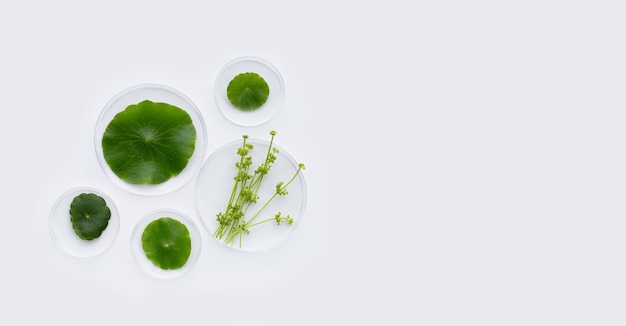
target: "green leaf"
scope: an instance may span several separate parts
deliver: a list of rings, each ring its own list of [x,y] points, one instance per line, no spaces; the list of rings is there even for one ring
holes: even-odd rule
[[[248,111],[255,110],[262,106],[268,99],[270,90],[268,85],[262,77],[256,73],[251,72],[247,72],[237,75],[232,79],[227,88],[227,96],[232,105],[240,109]]]
[[[96,194],[90,193],[82,193],[74,198],[70,206],[70,219],[75,233],[83,240],[92,240],[98,238],[107,227],[111,216],[111,212],[104,199]]]
[[[121,179],[128,183],[135,184],[160,184],[177,175],[185,168],[195,149],[196,131],[191,118],[187,112],[173,105],[146,100],[137,104],[131,105],[116,115],[108,125],[103,135],[102,144],[104,157],[111,170]]]
[[[144,230],[142,236],[142,246],[147,258],[152,261],[154,265],[162,269],[168,270],[179,269],[185,265],[191,253],[191,240],[189,232],[186,226],[179,221],[170,217],[162,217],[149,223]]]

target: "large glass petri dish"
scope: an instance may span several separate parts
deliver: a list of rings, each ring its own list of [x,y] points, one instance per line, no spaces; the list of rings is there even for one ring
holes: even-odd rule
[[[196,106],[187,96],[175,89],[168,86],[156,84],[140,84],[123,90],[109,101],[99,115],[94,134],[95,149],[99,164],[104,172],[114,184],[132,193],[151,196],[170,193],[180,188],[190,181],[197,173],[205,157],[207,144],[206,127],[202,114]],[[103,136],[112,120],[121,112],[131,105],[134,105],[146,100],[159,103],[166,103],[177,107],[185,111],[189,116],[195,129],[195,144],[193,152],[186,165],[178,174],[161,183],[155,184],[138,184],[129,182],[122,179],[113,171],[105,158],[103,150]],[[129,155],[128,160],[130,165],[144,158]],[[136,135],[129,133],[129,139]]]
[[[244,234],[233,243],[229,243],[224,239],[219,239],[214,235],[219,226],[217,219],[217,213],[225,211],[234,185],[234,176],[239,172],[235,164],[238,160],[237,150],[242,144],[243,140],[237,140],[224,145],[211,154],[201,168],[196,180],[194,199],[198,215],[206,231],[217,241],[233,249],[244,251],[259,251],[269,249],[283,243],[298,227],[303,220],[307,199],[307,191],[305,179],[302,171],[297,175],[287,189],[287,196],[276,196],[263,210],[259,210],[276,190],[276,185],[280,182],[286,182],[293,177],[299,165],[286,150],[275,144],[274,145],[279,151],[277,158],[270,171],[262,181],[258,192],[259,200],[249,208],[244,218],[250,219],[258,210],[262,211],[254,220],[258,222],[274,218],[279,211],[282,216],[290,215],[294,224],[282,223],[278,225],[274,220],[252,227],[249,234]],[[264,161],[270,144],[267,140],[248,139],[247,143],[253,144],[254,148],[250,153],[253,159],[252,170]]]

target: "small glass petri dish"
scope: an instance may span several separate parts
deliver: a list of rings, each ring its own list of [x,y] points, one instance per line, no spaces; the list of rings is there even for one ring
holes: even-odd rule
[[[215,97],[216,103],[221,113],[229,120],[236,124],[243,126],[256,126],[268,122],[279,112],[283,105],[285,93],[285,88],[283,78],[275,66],[266,60],[262,58],[251,56],[245,56],[233,60],[226,64],[218,74],[214,88]],[[266,102],[260,108],[250,111],[242,110],[234,106],[229,100],[227,94],[227,89],[229,84],[238,74],[250,72],[256,73],[265,80],[269,88],[269,96]]]
[[[199,257],[202,245],[201,236],[197,227],[193,220],[185,214],[177,210],[169,209],[159,209],[151,212],[144,216],[135,226],[132,233],[130,247],[132,256],[137,265],[145,274],[158,279],[171,279],[179,277],[185,274],[194,267]],[[181,268],[173,269],[164,269],[154,264],[147,256],[142,245],[142,238],[145,228],[152,222],[162,218],[171,218],[183,224],[188,231],[191,241],[191,251],[189,256],[185,263]]]
[[[237,150],[242,144],[242,140],[237,140],[224,145],[211,154],[202,167],[197,177],[194,198],[196,209],[204,228],[208,231],[211,237],[224,245],[236,250],[253,252],[270,249],[282,243],[297,229],[303,218],[307,200],[307,191],[305,179],[302,170],[287,188],[288,194],[284,196],[276,196],[255,219],[256,222],[271,219],[279,212],[283,216],[290,215],[293,219],[293,224],[283,223],[279,225],[273,220],[251,227],[249,234],[243,234],[232,243],[226,243],[225,239],[220,239],[214,235],[219,226],[217,219],[217,214],[224,211],[229,201],[234,184],[234,177],[238,171],[235,164],[240,158],[237,154]],[[259,199],[248,210],[244,218],[248,220],[255,214],[274,193],[279,182],[286,182],[293,177],[299,165],[287,151],[274,143],[279,152],[276,160],[269,172],[262,180],[258,193]],[[254,171],[258,165],[264,162],[269,146],[269,141],[248,138],[247,142],[255,146],[251,152],[253,163],[250,170]]]
[[[117,237],[120,223],[118,211],[112,199],[105,193],[97,189],[89,187],[79,187],[70,190],[60,196],[54,204],[50,212],[49,219],[49,229],[52,239],[59,249],[68,254],[75,257],[84,258],[94,257],[103,253],[111,247]],[[74,199],[82,193],[90,194],[94,194],[104,199],[108,208],[110,209],[111,215],[106,228],[98,238],[91,240],[84,240],[79,237],[74,230],[70,218],[70,207]]]
[[[106,175],[118,186],[132,193],[149,196],[160,195],[170,193],[182,187],[196,175],[205,158],[207,143],[206,127],[202,114],[194,103],[186,96],[175,89],[168,86],[156,84],[141,84],[127,88],[119,93],[109,101],[99,115],[96,125],[94,135],[95,149],[99,164]],[[124,181],[114,173],[106,161],[104,156],[102,143],[104,132],[115,116],[126,109],[130,105],[137,104],[145,100],[149,100],[153,102],[160,102],[174,105],[189,114],[196,131],[196,138],[194,151],[187,164],[179,174],[159,184],[134,184]],[[137,158],[129,157],[129,161]]]

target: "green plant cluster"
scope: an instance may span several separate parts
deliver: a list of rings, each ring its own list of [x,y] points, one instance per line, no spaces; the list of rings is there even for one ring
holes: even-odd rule
[[[264,178],[270,171],[279,151],[274,145],[274,139],[277,131],[271,131],[269,145],[264,161],[254,169],[252,167],[253,163],[251,152],[254,148],[253,144],[247,142],[249,136],[243,135],[242,145],[237,150],[238,160],[235,164],[237,172],[234,178],[234,184],[225,210],[216,214],[218,226],[213,235],[228,245],[234,245],[237,240],[241,248],[243,234],[249,234],[251,228],[274,220],[278,225],[285,223],[291,225],[294,221],[290,215],[284,215],[280,212],[275,213],[274,217],[261,220],[256,219],[277,196],[284,196],[288,195],[287,187],[292,183],[300,172],[306,167],[301,162],[292,177],[287,181],[276,184],[274,193],[257,209],[255,205],[260,199],[258,193]]]
[[[102,152],[105,161],[114,174],[126,183],[145,186],[161,184],[180,174],[187,166],[196,148],[196,130],[191,117],[183,109],[167,103],[155,102],[146,99],[130,105],[116,114],[106,127],[101,140]],[[262,214],[276,197],[288,195],[288,188],[305,167],[301,162],[289,180],[278,182],[269,198],[261,199],[258,193],[264,180],[271,170],[278,157],[279,149],[274,145],[275,131],[270,131],[271,137],[264,161],[255,168],[251,153],[255,147],[248,142],[248,135],[242,135],[243,141],[237,152],[236,173],[233,186],[225,210],[216,214],[219,225],[213,234],[216,238],[231,246],[238,242],[241,248],[244,235],[250,234],[254,227],[271,222],[281,225],[293,225],[295,220],[289,215],[278,211],[269,218]],[[186,225],[174,218],[165,216],[152,221],[142,230],[141,243],[144,255],[157,267],[166,270],[180,269],[187,263],[192,251],[191,237]],[[69,209],[72,228],[79,238],[90,241],[100,237],[109,224],[111,212],[105,200],[96,194],[82,193],[74,198]],[[266,81],[258,73],[245,72],[234,76],[227,88],[227,96],[231,104],[240,110],[252,111],[262,107],[268,100],[271,92]]]

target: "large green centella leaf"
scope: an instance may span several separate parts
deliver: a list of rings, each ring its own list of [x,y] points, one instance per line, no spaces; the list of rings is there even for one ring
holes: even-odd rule
[[[144,230],[142,236],[142,247],[148,259],[152,261],[154,265],[162,269],[168,270],[179,269],[185,265],[191,253],[191,240],[189,232],[186,226],[176,219],[169,217],[162,217],[149,223]]]
[[[82,193],[74,198],[70,205],[70,218],[73,229],[77,236],[84,240],[93,240],[99,237],[107,227],[111,216],[111,212],[105,200],[101,197],[92,193]]]
[[[268,99],[270,90],[268,85],[264,79],[259,74],[251,72],[248,72],[239,74],[232,79],[227,88],[227,96],[230,102],[236,107],[242,110],[249,111],[255,110],[261,107]]]
[[[135,184],[160,184],[179,174],[185,168],[195,149],[196,131],[191,118],[187,112],[173,105],[146,100],[136,104],[130,105],[114,117],[105,130],[102,140],[102,145],[104,157],[111,170],[121,179],[128,183]]]

